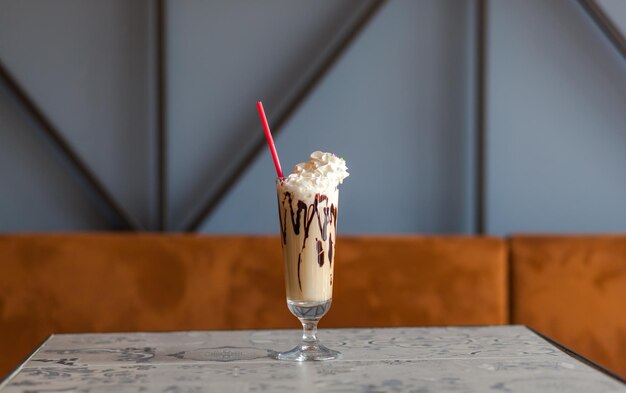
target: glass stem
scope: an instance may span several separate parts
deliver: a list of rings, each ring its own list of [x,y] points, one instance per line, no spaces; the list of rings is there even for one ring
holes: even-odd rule
[[[300,320],[303,326],[303,332],[302,341],[306,344],[317,343],[317,336],[316,338],[318,320],[310,320]]]

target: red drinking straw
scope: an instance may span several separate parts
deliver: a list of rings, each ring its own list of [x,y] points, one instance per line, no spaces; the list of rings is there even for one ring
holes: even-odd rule
[[[284,178],[280,163],[274,143],[270,130],[263,106],[260,100],[256,105],[260,117],[263,125],[266,139],[271,152],[275,168],[278,176],[281,180]]]

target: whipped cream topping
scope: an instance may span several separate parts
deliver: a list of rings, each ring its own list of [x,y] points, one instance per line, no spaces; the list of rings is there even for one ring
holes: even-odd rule
[[[291,174],[286,177],[283,182],[283,186],[293,191],[303,194],[309,194],[329,192],[335,190],[349,174],[347,171],[347,167],[344,159],[340,158],[333,154],[319,151],[316,151],[310,154],[310,160],[305,163],[300,163],[295,166]]]

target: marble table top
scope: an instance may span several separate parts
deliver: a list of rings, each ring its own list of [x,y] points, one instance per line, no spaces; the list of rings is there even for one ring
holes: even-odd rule
[[[322,329],[318,336],[323,343],[342,352],[342,359],[324,362],[298,363],[274,360],[268,357],[271,350],[288,350],[298,342],[300,332],[295,330],[207,331],[161,333],[76,334],[51,336],[28,360],[0,385],[0,393],[34,392],[169,392],[369,392],[503,392],[626,392],[626,384],[587,365],[557,348],[524,326],[493,326],[483,327],[400,328],[368,329]]]

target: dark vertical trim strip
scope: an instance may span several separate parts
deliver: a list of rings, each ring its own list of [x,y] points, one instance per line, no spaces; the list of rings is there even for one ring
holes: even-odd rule
[[[318,60],[314,62],[312,68],[306,73],[302,83],[297,84],[293,92],[285,97],[286,104],[281,105],[268,116],[274,137],[282,130],[282,127],[301,105],[305,99],[314,89],[353,41],[387,0],[375,0],[356,11],[355,17],[351,18],[332,41],[328,50],[324,51]],[[221,200],[246,170],[254,161],[265,145],[265,138],[261,127],[259,127],[257,140],[254,145],[239,162],[233,171],[221,183],[214,194],[209,197],[199,210],[185,227],[185,231],[197,231],[202,223],[207,219]],[[254,109],[254,102],[252,102],[250,108]]]
[[[168,219],[167,170],[167,136],[166,132],[167,110],[167,91],[166,66],[167,62],[166,55],[166,7],[165,0],[157,0],[156,14],[157,44],[156,42],[157,54],[157,115],[156,127],[157,131],[157,167],[158,177],[157,181],[158,187],[158,227],[159,231],[166,231]]]
[[[112,222],[111,224],[122,229],[133,230],[140,229],[140,225],[128,214],[124,210],[116,201],[96,176],[81,159],[64,138],[60,132],[44,114],[10,74],[0,61],[0,79],[7,87],[27,113],[40,127],[56,149],[78,173],[80,178],[88,187],[98,199],[101,204],[106,207],[108,217],[113,216],[116,222]]]
[[[486,231],[486,208],[485,204],[486,190],[486,162],[485,158],[486,150],[486,98],[485,94],[486,86],[486,67],[487,11],[487,0],[477,0],[476,19],[476,73],[476,168],[476,172],[475,176],[476,180],[475,214],[476,224],[475,233],[483,235]]]
[[[597,3],[595,0],[578,0],[579,3],[586,12],[625,59],[626,59],[626,40],[620,31]]]

